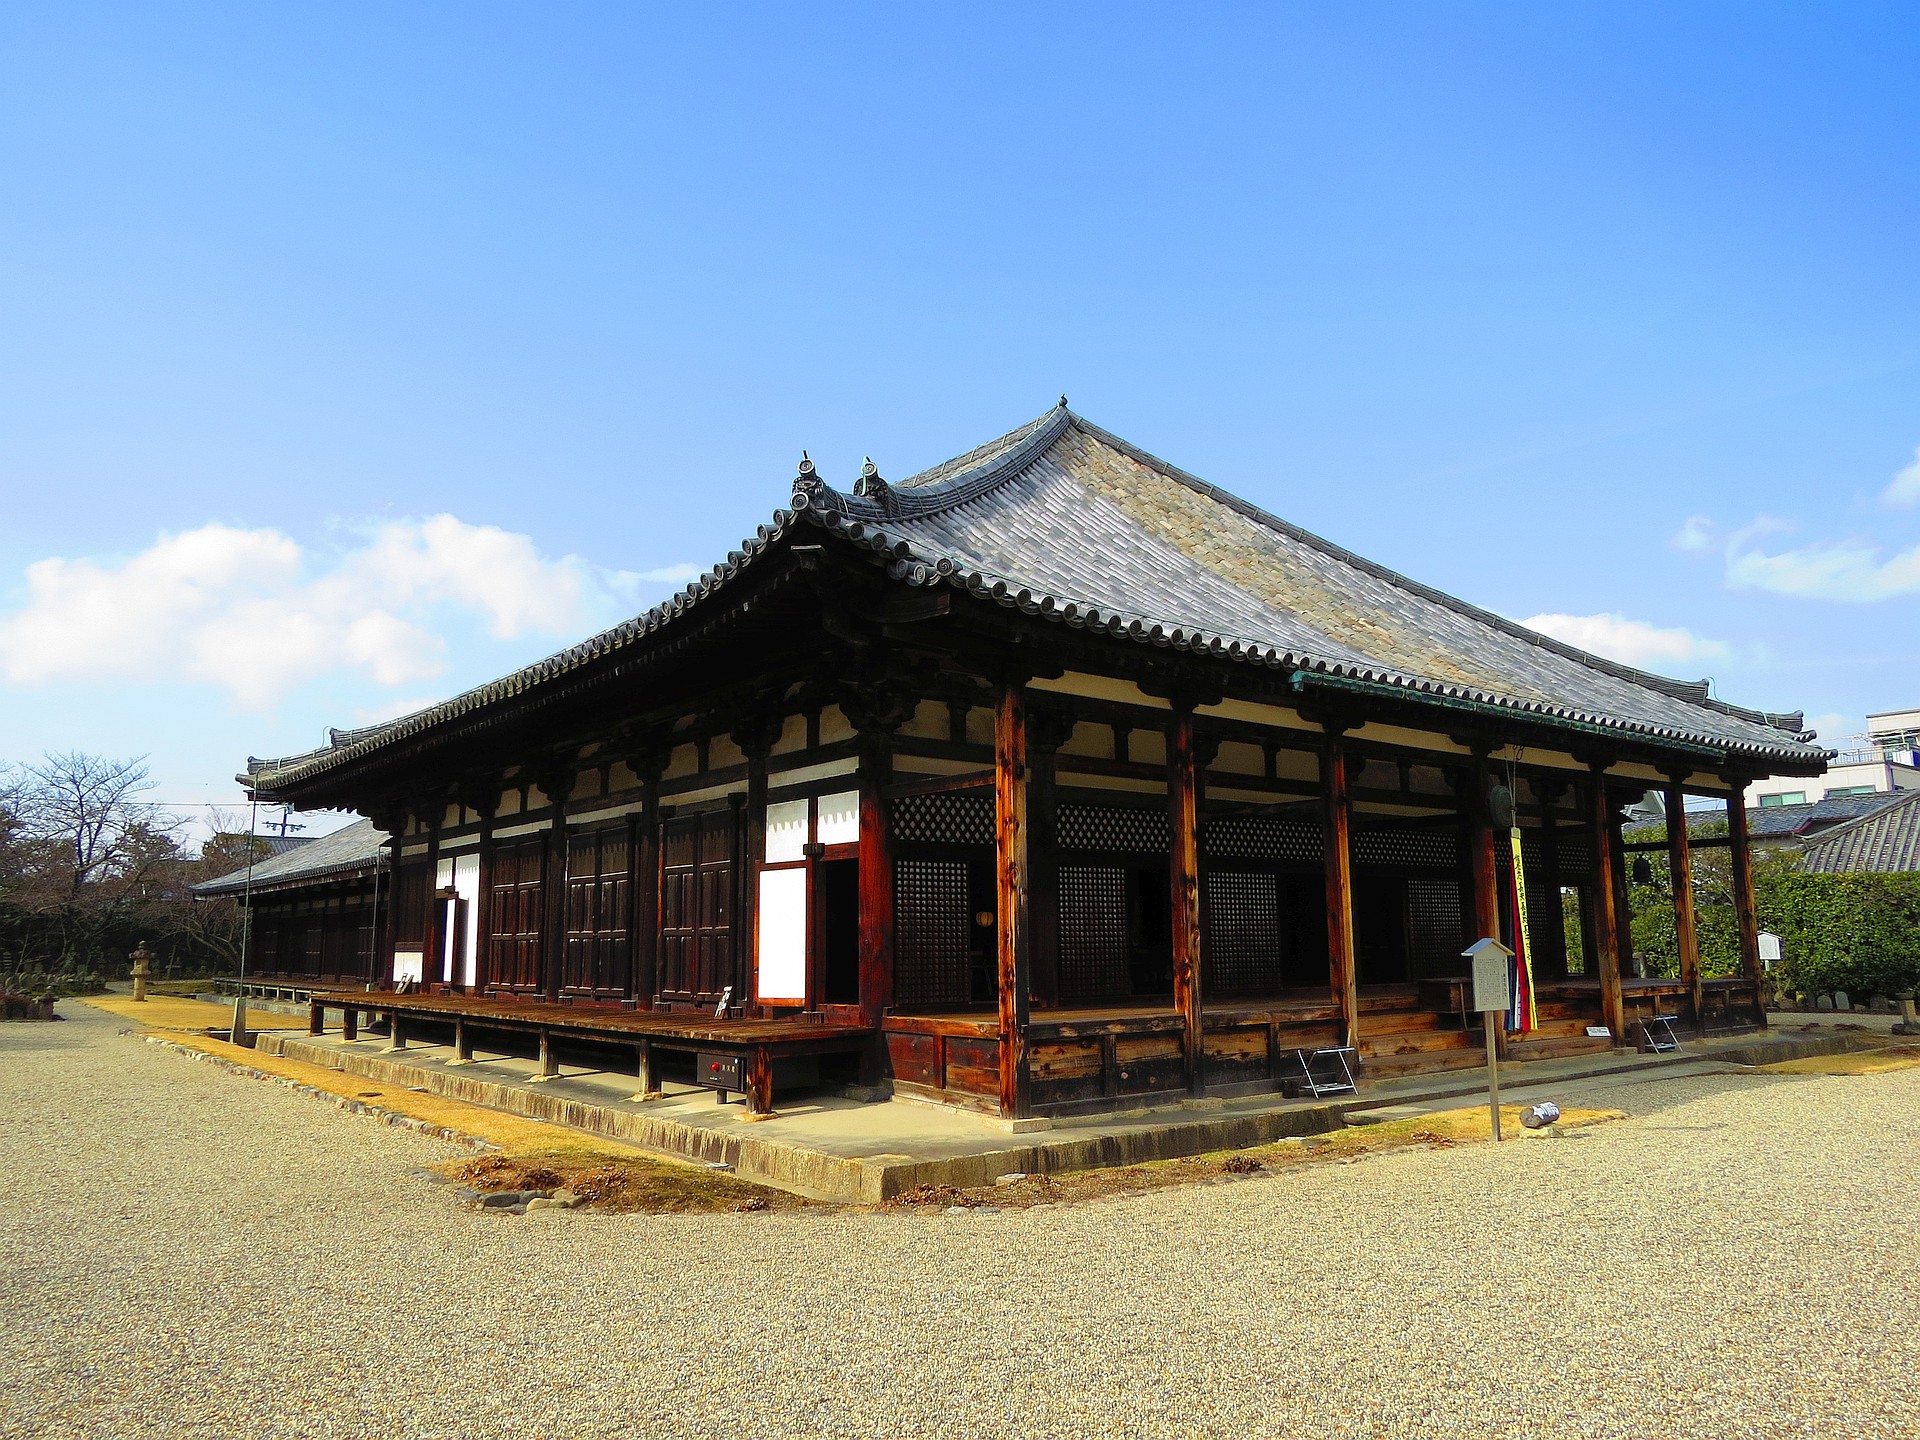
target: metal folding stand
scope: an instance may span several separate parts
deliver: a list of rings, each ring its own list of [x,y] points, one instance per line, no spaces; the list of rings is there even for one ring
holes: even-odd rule
[[[1300,1070],[1299,1075],[1286,1077],[1288,1083],[1316,1098],[1332,1095],[1358,1093],[1351,1062],[1356,1054],[1352,1047],[1331,1047],[1311,1050],[1295,1049],[1291,1053]]]

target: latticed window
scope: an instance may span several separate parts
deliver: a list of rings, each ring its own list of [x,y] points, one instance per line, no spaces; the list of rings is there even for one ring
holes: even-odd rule
[[[1211,869],[1205,873],[1203,917],[1205,925],[1203,993],[1249,995],[1277,989],[1282,983],[1285,943],[1281,911],[1280,878],[1272,872]]]
[[[1204,827],[1202,841],[1206,853],[1228,858],[1306,863],[1319,863],[1322,859],[1322,827],[1316,819],[1284,819],[1255,816],[1228,816],[1209,821]]]
[[[984,791],[961,791],[902,796],[895,801],[892,816],[895,843],[937,845],[994,845],[995,803],[992,794]]]
[[[1164,856],[1171,847],[1170,818],[1164,809],[1072,804],[1061,804],[1057,812],[1058,846],[1063,850],[1118,854],[1152,854]]]
[[[973,912],[970,903],[969,867],[963,860],[900,858],[895,862],[895,1002],[902,1006],[965,1005],[971,1000]]]
[[[1058,876],[1059,916],[1059,983],[1063,1000],[1089,1000],[1129,996],[1132,989],[1127,872],[1122,868],[1061,865]]]

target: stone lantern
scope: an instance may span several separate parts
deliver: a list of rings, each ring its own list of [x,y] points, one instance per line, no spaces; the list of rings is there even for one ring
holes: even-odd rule
[[[142,939],[131,954],[132,965],[133,1001],[142,1002],[148,1000],[147,987],[151,972],[151,963],[152,957]]]

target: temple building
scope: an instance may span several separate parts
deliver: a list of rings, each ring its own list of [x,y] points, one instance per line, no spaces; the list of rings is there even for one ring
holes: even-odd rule
[[[788,504],[700,581],[650,612],[498,681],[302,756],[250,764],[243,781],[261,801],[355,810],[387,836],[388,861],[355,949],[358,989],[322,998],[422,1024],[452,1024],[631,1055],[644,1076],[721,1069],[764,1112],[776,1087],[841,1080],[1020,1118],[1279,1089],[1312,1049],[1350,1046],[1367,1075],[1482,1062],[1460,951],[1482,935],[1520,943],[1532,963],[1534,1026],[1508,1038],[1514,1060],[1610,1046],[1657,1012],[1704,1030],[1763,1024],[1742,790],[1758,776],[1820,775],[1828,758],[1795,714],[1766,714],[1577,650],[1359,558],[1143,452],[1072,413],[1065,406],[924,474],[889,482],[870,461],[845,491],[802,462]],[[1700,976],[1690,886],[1675,885],[1680,978],[1632,979],[1621,811],[1652,789],[1675,810],[1703,798],[1727,804],[1744,972],[1727,980]],[[1674,874],[1690,874],[1686,826],[1671,827]]]

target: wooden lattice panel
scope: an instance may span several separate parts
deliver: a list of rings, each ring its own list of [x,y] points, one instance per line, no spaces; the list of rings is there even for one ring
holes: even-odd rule
[[[903,796],[895,801],[892,818],[895,840],[910,843],[945,845],[992,845],[994,841],[994,800],[990,794],[980,791],[965,791]]]
[[[1063,1000],[1085,1000],[1124,997],[1132,993],[1129,961],[1128,912],[1125,871],[1119,868],[1062,865],[1058,874],[1059,932],[1059,980]]]
[[[1203,993],[1249,994],[1276,989],[1281,985],[1283,946],[1278,879],[1274,873],[1215,870],[1205,873],[1205,925]]]
[[[1453,870],[1459,865],[1459,836],[1454,828],[1369,828],[1355,831],[1352,841],[1354,863],[1358,866],[1374,866],[1401,869],[1424,869]]]
[[[895,863],[895,999],[900,1005],[918,1006],[969,1003],[971,989],[970,933],[972,924],[967,866],[961,861],[902,858]]]
[[[1204,847],[1208,853],[1222,857],[1253,860],[1317,863],[1322,860],[1322,829],[1317,821],[1277,819],[1253,816],[1230,816],[1210,821],[1204,828]]]
[[[1163,810],[1110,806],[1064,804],[1059,807],[1057,818],[1058,843],[1061,849],[1092,852],[1166,855],[1171,845],[1171,829],[1168,815]]]
[[[1407,879],[1407,897],[1410,967],[1413,974],[1423,976],[1463,974],[1467,963],[1463,958],[1463,919],[1459,883],[1453,878],[1413,876]]]

